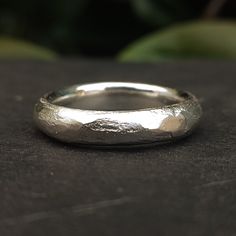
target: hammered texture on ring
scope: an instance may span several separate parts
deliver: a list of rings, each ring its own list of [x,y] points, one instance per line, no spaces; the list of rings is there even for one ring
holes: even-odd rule
[[[104,146],[131,146],[151,144],[159,144],[165,142],[169,142],[188,135],[195,128],[199,121],[202,113],[201,107],[195,96],[188,92],[173,89],[159,86],[139,83],[115,82],[104,82],[102,83],[96,83],[80,85],[76,85],[46,94],[39,99],[34,108],[34,121],[39,129],[49,136],[64,142],[87,145]],[[100,103],[99,109],[88,109],[79,106],[75,107],[68,105],[75,100],[80,104],[80,99],[83,100],[86,106],[86,101],[94,97],[94,101],[98,102],[99,96],[104,97],[109,97],[109,102],[116,98],[116,94],[124,98],[126,96],[130,98],[137,96],[150,103],[145,102],[145,107],[138,108],[139,99],[134,101],[135,109],[122,109],[118,107],[113,109],[104,109]],[[122,106],[128,105],[130,99],[126,98],[126,102]],[[116,104],[119,104],[118,99]]]

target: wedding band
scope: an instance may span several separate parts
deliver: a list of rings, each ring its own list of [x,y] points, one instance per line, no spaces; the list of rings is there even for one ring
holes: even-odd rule
[[[39,99],[35,106],[34,113],[34,120],[39,129],[49,136],[65,142],[87,145],[104,146],[126,146],[135,145],[156,144],[173,141],[189,134],[197,125],[201,116],[201,107],[195,96],[188,92],[153,85],[137,83],[117,82],[103,82],[80,85],[76,85],[53,92],[48,93]]]

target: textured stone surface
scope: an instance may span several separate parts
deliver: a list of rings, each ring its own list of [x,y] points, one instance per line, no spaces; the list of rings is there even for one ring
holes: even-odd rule
[[[68,61],[54,63],[0,62],[0,104],[1,108],[0,121],[0,236],[43,235],[103,235],[133,235],[138,236],[151,235],[235,235],[236,231],[236,128],[235,124],[236,110],[236,67],[234,62],[184,62],[154,65],[119,64],[107,62]],[[200,98],[204,112],[201,124],[193,135],[173,144],[143,149],[127,150],[101,150],[81,148],[57,142],[47,137],[35,129],[32,119],[33,106],[39,96],[47,92],[70,84],[110,80],[115,81],[134,81],[151,83],[188,90]]]

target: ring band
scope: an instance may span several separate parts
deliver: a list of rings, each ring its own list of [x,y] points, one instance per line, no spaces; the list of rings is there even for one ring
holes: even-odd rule
[[[195,128],[201,116],[201,107],[197,99],[190,93],[169,88],[146,84],[137,83],[115,82],[104,82],[80,85],[76,85],[53,92],[48,93],[39,99],[35,106],[34,113],[34,120],[39,129],[48,135],[64,142],[100,146],[116,146],[139,145],[162,143],[172,141],[187,135]]]

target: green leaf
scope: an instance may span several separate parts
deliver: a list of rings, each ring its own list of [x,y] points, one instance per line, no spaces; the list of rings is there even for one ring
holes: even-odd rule
[[[122,61],[129,61],[152,62],[163,60],[173,59],[206,58],[215,58],[236,59],[236,22],[222,22],[218,21],[212,22],[199,22],[201,21],[178,25],[177,25],[162,31],[152,34],[141,39],[130,45],[119,54],[118,59]]]
[[[52,60],[56,58],[57,57],[56,53],[55,53],[48,49],[38,46],[35,45],[31,43],[13,39],[11,38],[4,37],[0,37],[0,58],[3,59],[31,59],[48,60]]]

